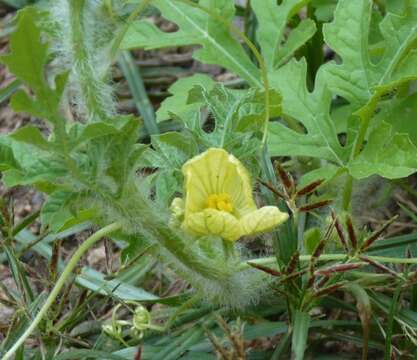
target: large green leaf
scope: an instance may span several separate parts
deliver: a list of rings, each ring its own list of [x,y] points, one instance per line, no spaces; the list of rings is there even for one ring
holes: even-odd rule
[[[36,97],[32,97],[22,90],[18,90],[12,97],[12,107],[17,111],[23,111],[38,117],[46,118],[55,124],[58,120],[57,113],[60,100],[66,80],[67,74],[57,77],[53,88],[50,87],[47,81],[45,71],[45,67],[48,61],[48,45],[42,41],[41,29],[36,24],[45,15],[33,7],[29,7],[19,12],[16,31],[10,37],[10,53],[1,57],[0,61],[7,65],[10,71],[19,79],[29,86]]]
[[[304,6],[309,0],[283,0],[279,6],[275,0],[252,0],[251,5],[257,17],[258,21],[257,39],[261,47],[263,56],[270,70],[271,69],[278,67],[292,56],[293,53],[314,35],[316,28],[314,21],[310,19],[303,19],[289,34],[285,42],[283,42],[288,20]]]
[[[10,37],[10,54],[1,57],[1,61],[6,64],[13,73],[20,79],[31,86],[34,91],[42,94],[46,86],[46,81],[44,67],[47,61],[48,45],[42,42],[40,29],[36,26],[36,18],[38,14],[34,8],[27,8],[19,13],[16,31]]]
[[[362,152],[349,165],[349,172],[356,178],[364,178],[369,176],[375,174],[391,179],[405,177],[417,171],[417,147],[412,143],[407,134],[394,133],[391,125],[382,122],[370,135],[366,146]]]
[[[168,33],[162,31],[148,21],[140,20],[133,23],[129,28],[120,46],[125,49],[137,48],[154,49],[167,47],[193,45],[201,45],[202,48],[194,52],[194,57],[204,63],[221,65],[242,77],[252,85],[261,86],[259,70],[251,61],[240,44],[230,33],[228,26],[214,17],[189,5],[176,0],[169,1],[161,0],[154,0],[151,4],[157,7],[165,18],[176,23],[179,27],[179,31]],[[231,24],[235,11],[234,0],[202,0],[200,4],[215,12]]]
[[[342,167],[347,166],[351,174],[356,178],[361,178],[376,174],[389,178],[398,178],[410,175],[416,171],[416,149],[406,133],[397,133],[398,127],[392,127],[387,124],[377,126],[369,134],[361,152],[355,159],[347,162],[359,123],[349,114],[361,108],[359,115],[373,116],[373,111],[381,95],[400,83],[417,77],[417,62],[412,49],[417,38],[417,29],[415,12],[408,11],[404,16],[388,14],[381,23],[381,32],[384,38],[385,51],[377,62],[372,58],[368,44],[369,26],[371,19],[371,3],[366,0],[354,2],[342,0],[338,5],[334,22],[326,26],[325,31],[327,43],[342,57],[342,64],[331,63],[321,67],[316,77],[314,91],[308,91],[305,83],[307,68],[305,61],[292,61],[281,68],[270,73],[271,83],[283,95],[283,113],[291,128],[285,126],[280,122],[270,124],[269,148],[272,155],[310,156],[328,160]],[[347,141],[344,147],[340,146],[335,125],[329,114],[333,92],[345,98],[351,103],[345,116],[347,120]],[[291,120],[295,120],[304,125],[301,129]],[[417,5],[414,0],[409,4]],[[408,128],[414,126],[409,122]],[[392,116],[390,122],[395,121]]]
[[[377,58],[371,55],[368,40],[369,36],[373,2],[369,0],[340,0],[336,9],[334,22],[324,25],[323,30],[325,41],[342,59],[342,64],[331,63],[326,66],[327,82],[331,90],[353,103],[359,108],[368,103],[375,103],[381,95],[391,90],[400,83],[417,78],[417,54],[416,50],[417,28],[417,1],[413,0],[409,1],[409,5],[403,15],[388,13],[380,24],[380,32],[384,38],[382,44],[378,44],[383,50],[383,55]]]
[[[269,149],[271,156],[310,156],[329,160],[341,166],[344,164],[345,151],[339,143],[335,127],[330,115],[331,94],[323,81],[322,72],[318,74],[314,91],[310,93],[306,85],[307,64],[304,59],[298,62],[294,60],[270,74],[272,86],[280,92],[283,98],[283,111],[285,115],[293,118],[302,123],[307,133],[296,131],[285,126],[281,122],[270,123]]]

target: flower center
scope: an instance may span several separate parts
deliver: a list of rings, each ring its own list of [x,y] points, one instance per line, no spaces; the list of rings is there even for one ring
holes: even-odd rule
[[[230,195],[226,193],[221,193],[219,194],[212,194],[208,196],[207,200],[207,204],[208,208],[216,209],[217,210],[224,211],[229,213],[233,212],[233,206],[232,204]]]

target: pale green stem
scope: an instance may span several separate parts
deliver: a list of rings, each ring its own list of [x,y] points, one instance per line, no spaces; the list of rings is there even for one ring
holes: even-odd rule
[[[350,207],[352,194],[353,188],[353,177],[349,174],[347,174],[347,177],[346,182],[344,187],[343,196],[343,201],[342,206],[343,210],[348,211]]]
[[[352,151],[350,155],[350,160],[354,159],[358,156],[362,149],[371,120],[373,113],[373,108],[374,110],[378,102],[373,102],[371,109],[365,112],[360,116],[361,120],[360,127],[353,146]],[[343,195],[343,210],[349,210],[351,202],[353,186],[353,178],[349,173],[346,182],[345,187]]]
[[[75,252],[63,271],[57,282],[39,312],[33,320],[30,325],[13,346],[7,351],[2,360],[9,360],[18,349],[37,327],[40,322],[51,306],[55,301],[60,291],[80,259],[91,246],[104,237],[120,229],[122,224],[117,223],[113,223],[99,230],[82,243],[80,247]]]
[[[417,258],[401,258],[380,256],[376,256],[366,255],[366,257],[372,260],[382,263],[403,264],[417,264]],[[355,257],[350,257],[345,254],[324,254],[319,256],[316,261],[323,261],[321,262],[330,261],[337,261],[349,259],[355,260]],[[250,260],[247,262],[261,265],[271,265],[276,264],[276,257],[267,257],[263,258]],[[299,255],[299,262],[307,262],[312,259],[312,255]],[[241,263],[239,269],[240,271],[245,270],[251,267],[246,261],[245,263]]]
[[[353,151],[352,149],[351,159],[353,159],[360,153],[361,149],[366,137],[366,134],[368,130],[370,124],[371,116],[370,114],[366,113],[364,118],[361,119],[361,122],[357,137],[354,146]]]
[[[118,33],[112,45],[111,51],[110,55],[113,60],[115,58],[120,47],[120,45],[130,25],[149,4],[152,0],[144,0],[140,2],[140,3],[131,13],[125,23],[125,25],[122,30]]]

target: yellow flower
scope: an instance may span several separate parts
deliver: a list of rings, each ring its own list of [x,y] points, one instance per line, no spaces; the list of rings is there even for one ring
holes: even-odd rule
[[[243,236],[265,232],[284,222],[288,219],[288,214],[281,212],[277,207],[267,206],[257,209],[253,197],[250,179],[248,172],[238,159],[224,150],[217,148],[212,148],[186,162],[182,169],[185,179],[185,202],[178,198],[174,199],[172,208],[175,216],[181,214],[182,226],[184,230],[195,235],[202,235],[213,234],[233,242]],[[180,211],[182,205],[184,210]]]

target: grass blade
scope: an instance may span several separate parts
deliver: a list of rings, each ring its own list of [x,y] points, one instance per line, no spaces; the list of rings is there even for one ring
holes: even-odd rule
[[[128,51],[122,51],[118,59],[118,63],[127,81],[137,108],[140,114],[143,118],[145,127],[149,135],[155,134],[159,134],[159,129],[155,119],[155,113],[146,92],[143,81],[138,68],[135,64],[131,55]]]
[[[292,352],[294,352],[295,360],[302,360],[304,357],[304,353],[307,345],[308,333],[311,319],[308,313],[303,312],[299,311],[296,311],[294,319],[293,331],[292,338]]]
[[[409,246],[412,252],[416,251],[417,236],[417,232],[415,232],[410,234],[398,236],[386,239],[379,240],[375,243],[368,249],[366,253],[372,255],[391,256],[404,257],[405,251]]]
[[[71,350],[63,353],[53,358],[56,360],[77,360],[82,358],[95,359],[118,360],[125,360],[125,358],[121,356],[115,355],[108,352],[102,351],[82,349],[83,350]]]
[[[396,316],[398,304],[400,296],[401,290],[401,286],[398,286],[394,294],[391,304],[388,319],[388,323],[386,331],[385,347],[384,360],[390,360],[391,358],[391,350],[392,346],[391,342],[392,338],[394,322],[394,317]]]
[[[33,292],[29,284],[29,280],[27,278],[26,273],[16,256],[13,249],[7,246],[4,246],[4,250],[10,267],[11,272],[17,287],[24,296],[26,302],[33,302],[34,298]]]
[[[16,79],[8,85],[0,90],[0,104],[7,100],[8,99],[17,91],[21,84],[21,81]]]
[[[360,318],[362,326],[363,334],[362,360],[368,359],[369,337],[370,327],[370,321],[372,313],[372,308],[369,296],[366,291],[362,287],[354,283],[352,283],[348,285],[347,284],[346,289],[352,293],[356,300],[357,304],[358,314]]]
[[[272,355],[271,360],[279,360],[281,357],[284,351],[288,348],[290,337],[291,334],[288,332],[285,334],[284,334],[281,340],[277,346],[276,347]]]

